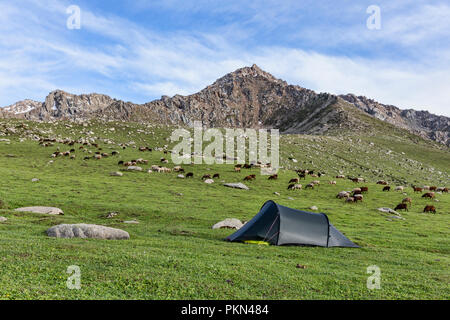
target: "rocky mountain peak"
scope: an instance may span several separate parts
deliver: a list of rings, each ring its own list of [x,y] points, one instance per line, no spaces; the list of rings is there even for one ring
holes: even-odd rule
[[[99,118],[141,122],[156,122],[160,123],[191,126],[195,120],[202,121],[205,126],[214,127],[277,128],[287,133],[323,134],[341,130],[360,130],[368,125],[360,115],[371,116],[426,138],[450,145],[450,118],[434,115],[427,112],[411,110],[403,110],[391,105],[386,105],[365,97],[352,94],[338,96],[326,93],[318,93],[276,78],[254,64],[250,67],[243,67],[220,78],[199,92],[188,96],[176,95],[172,97],[164,96],[160,99],[140,105],[113,99],[109,96],[95,93],[76,95],[60,90],[51,91],[43,103],[29,100],[25,100],[0,110],[0,117],[15,117],[36,120]]]

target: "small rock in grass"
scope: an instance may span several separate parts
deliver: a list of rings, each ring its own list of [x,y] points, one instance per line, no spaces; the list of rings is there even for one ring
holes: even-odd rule
[[[38,182],[40,180],[38,178],[34,178],[30,181],[34,182]]]
[[[312,206],[308,208],[311,210],[318,210],[318,207],[316,206]]]
[[[214,182],[214,180],[212,179],[207,179],[203,182],[209,184],[215,183]]]
[[[0,222],[6,222],[8,219],[6,217],[0,216]]]
[[[274,192],[275,195],[280,196],[280,193],[276,192]]]
[[[123,173],[118,171],[116,172],[112,172],[111,171],[110,176],[123,176]]]
[[[129,220],[127,221],[123,221],[123,223],[130,224],[139,224],[139,221],[135,220]]]
[[[138,166],[130,166],[126,168],[128,169],[126,170],[131,171],[142,171],[142,168]]]
[[[177,178],[182,179],[186,178],[185,177],[183,174],[179,174],[178,176],[177,174]]]
[[[294,198],[290,197],[286,198],[289,200],[294,200]]]

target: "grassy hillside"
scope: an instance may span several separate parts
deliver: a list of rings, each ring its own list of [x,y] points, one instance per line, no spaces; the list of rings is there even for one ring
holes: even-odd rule
[[[17,120],[0,120],[0,132],[9,132],[0,143],[0,198],[3,202],[0,215],[9,219],[0,226],[0,299],[449,299],[449,228],[450,194],[436,194],[437,201],[424,200],[410,188],[409,184],[449,186],[450,150],[400,131],[378,136],[316,136],[290,135],[282,136],[280,150],[283,168],[277,181],[270,181],[256,169],[235,173],[232,165],[184,165],[186,172],[194,172],[194,179],[177,179],[176,173],[125,172],[122,177],[109,176],[110,172],[119,170],[118,161],[140,158],[149,159],[149,165],[141,165],[145,170],[165,156],[161,151],[141,152],[131,144],[124,150],[116,144],[134,142],[134,146],[169,147],[170,128],[119,122],[102,123],[93,121],[86,125],[60,122],[54,124],[25,122]],[[229,243],[222,240],[233,230],[212,230],[211,226],[221,220],[232,217],[247,221],[254,216],[265,201],[270,199],[286,206],[305,210],[314,205],[328,215],[332,224],[362,248],[282,247]],[[92,223],[119,228],[130,232],[130,240],[57,239],[46,237],[45,230],[59,223]],[[33,136],[57,136],[67,138],[93,137],[104,152],[119,151],[120,155],[99,160],[83,160],[89,153],[75,148],[76,160],[67,157],[49,158],[59,145],[61,152],[73,148],[63,144],[45,147],[32,140]],[[297,175],[289,169],[308,168],[327,172],[320,187],[313,190],[287,191],[287,181]],[[365,185],[370,188],[362,203],[347,204],[335,197],[338,192]],[[34,205],[56,206],[64,210],[64,217],[14,212],[14,208]],[[380,207],[395,207],[406,195],[414,199],[410,212],[401,213],[404,220],[376,211]],[[82,290],[66,289],[67,269],[71,264],[81,267]],[[367,266],[376,265],[381,268],[381,290],[367,290]],[[249,191],[226,188],[221,182],[240,182],[249,172],[257,174],[257,180],[246,184],[250,187]],[[366,178],[368,183],[356,184],[346,179],[337,181],[337,185],[327,184],[338,173]],[[384,179],[395,185],[408,186],[404,192],[382,192],[382,186],[375,184],[378,179]],[[211,186],[200,181],[201,174],[218,172],[220,176]],[[426,204],[436,205],[437,214],[421,213]],[[119,212],[115,218],[106,219],[107,212]],[[127,224],[122,221],[136,219],[140,224]],[[318,178],[307,178],[303,185]],[[297,264],[306,265],[305,269],[296,268]]]

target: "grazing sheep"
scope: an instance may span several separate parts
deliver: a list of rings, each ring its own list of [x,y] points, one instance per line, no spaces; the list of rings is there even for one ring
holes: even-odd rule
[[[429,190],[432,191],[436,191],[437,187],[435,186],[430,186]]]
[[[383,180],[379,180],[378,182],[377,180],[377,184],[383,185],[387,185],[387,182]]]
[[[413,186],[414,193],[415,192],[422,192],[423,190],[423,188]]]
[[[235,172],[240,172],[241,171],[241,167],[239,167],[235,166],[234,169]]]
[[[433,199],[435,197],[435,193],[433,192],[429,192],[424,194],[423,193],[422,198],[428,198]]]
[[[211,179],[211,175],[209,174],[204,174],[201,179],[203,180],[206,179]]]
[[[390,189],[390,186],[385,186],[382,191],[390,191],[391,187]]]
[[[430,190],[430,186],[423,186],[423,190]]]
[[[357,194],[353,195],[353,197],[355,202],[360,201],[362,202],[363,200],[363,195],[361,194]]]
[[[446,186],[442,191],[442,192],[447,193],[449,193],[449,190]]]
[[[289,180],[289,183],[298,183],[299,182],[299,178],[293,178]]]
[[[215,173],[213,176],[213,180],[215,178],[220,178],[220,174],[219,173]]]
[[[352,191],[352,192],[354,195],[357,194],[361,194],[362,193],[362,189],[360,188],[354,188]]]
[[[412,199],[409,197],[405,198],[402,200],[402,203],[406,203],[404,204],[409,203],[411,206],[412,204]]]
[[[337,175],[336,178],[339,179],[345,179],[345,176],[343,175]]]
[[[398,204],[394,209],[395,211],[400,210],[404,210],[408,211],[408,208],[406,203],[400,203],[402,204]]]
[[[346,191],[341,191],[341,193],[340,191],[336,197],[336,198],[343,199],[341,198],[346,198],[350,197],[350,194]]]
[[[278,179],[278,175],[276,174],[274,174],[270,176],[269,175],[268,180],[274,180]]]
[[[191,172],[190,172],[186,174],[186,178],[193,178],[194,174]]]
[[[287,189],[290,190],[300,190],[302,189],[302,185],[300,184],[290,184]]]
[[[98,154],[97,154],[93,157],[98,160],[102,159],[102,155]]]
[[[363,186],[362,188],[361,186],[361,193],[367,193],[368,191],[368,187]]]
[[[329,184],[334,185],[338,184],[337,183],[336,181],[329,181]]]
[[[305,189],[309,188],[314,189],[314,184],[312,183],[310,183],[306,185],[305,188]]]
[[[396,186],[394,190],[397,191],[403,191],[404,189],[404,187],[402,186],[397,186],[397,188]]]
[[[355,198],[353,197],[349,197],[345,199],[345,202],[352,203],[356,202],[355,201]]]
[[[435,206],[430,205],[426,205],[423,211],[424,212],[431,212],[436,213],[436,209]]]
[[[312,184],[319,186],[320,185],[320,181],[319,180],[315,180],[311,182],[313,183]]]

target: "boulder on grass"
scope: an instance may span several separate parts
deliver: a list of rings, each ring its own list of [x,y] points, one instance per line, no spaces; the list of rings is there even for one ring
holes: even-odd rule
[[[219,222],[212,226],[212,229],[219,229],[223,228],[236,229],[240,229],[243,225],[243,223],[238,219],[232,218],[228,218],[224,220]]]
[[[29,212],[42,214],[57,215],[64,215],[63,211],[61,209],[53,207],[35,206],[31,207],[27,207],[19,208],[15,209],[15,211],[22,212]]]
[[[130,239],[129,233],[123,230],[99,225],[91,224],[61,224],[49,228],[46,232],[49,237],[64,238],[87,238],[102,239],[115,240]]]
[[[249,189],[245,184],[241,183],[225,183],[224,186],[234,188],[242,189],[246,190],[250,190]]]

